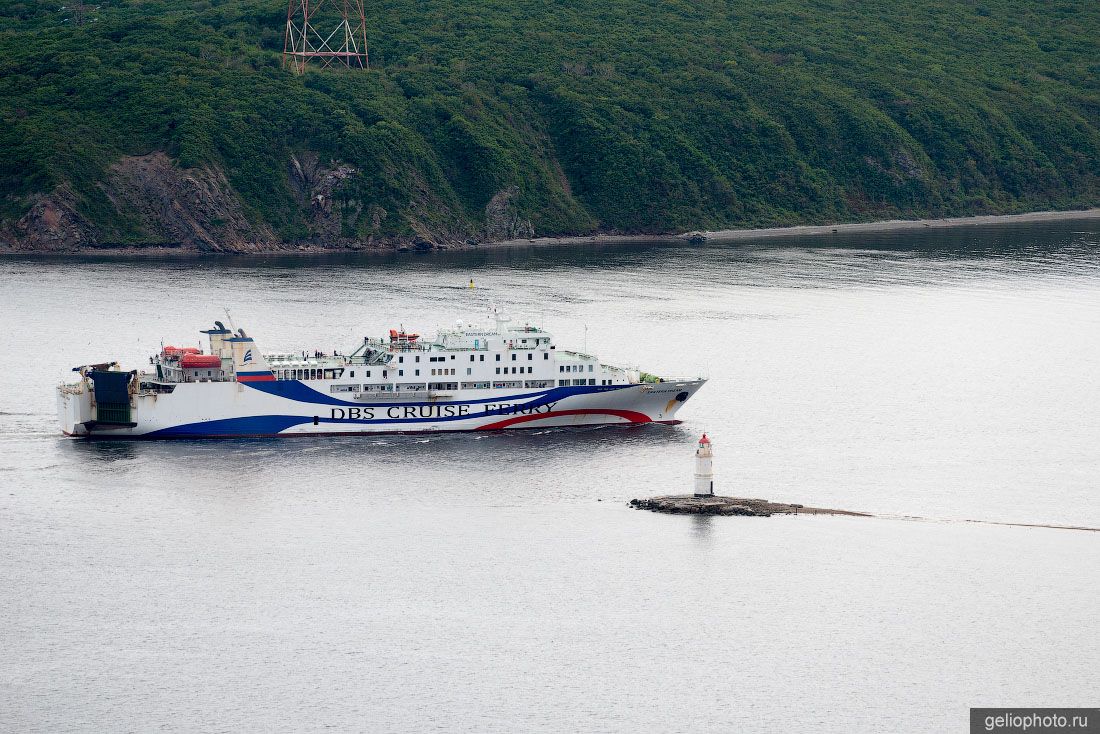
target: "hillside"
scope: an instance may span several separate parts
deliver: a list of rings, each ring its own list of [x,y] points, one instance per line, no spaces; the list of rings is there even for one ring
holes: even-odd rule
[[[1100,4],[1068,0],[872,0],[856,4],[834,0],[692,0],[582,2],[578,0],[390,0],[368,3],[372,69],[291,74],[280,67],[286,5],[275,0],[105,0],[80,27],[58,1],[12,0],[0,9],[0,239],[20,248],[47,249],[171,243],[202,250],[271,248],[302,243],[387,246],[602,231],[646,232],[1067,208],[1100,205]]]

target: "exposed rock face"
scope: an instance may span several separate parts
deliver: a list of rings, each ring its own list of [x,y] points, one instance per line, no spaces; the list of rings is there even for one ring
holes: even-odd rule
[[[269,246],[277,239],[267,226],[252,224],[245,216],[239,201],[222,171],[211,167],[180,169],[162,152],[155,152],[148,155],[127,157],[114,164],[109,171],[104,191],[118,210],[137,219],[140,231],[148,241],[175,244],[191,249],[220,252],[242,252]]]
[[[88,202],[67,184],[37,198],[28,212],[16,222],[0,222],[0,246],[26,251],[69,252],[85,250],[170,248],[186,251],[241,253],[295,250],[376,248],[420,252],[478,242],[471,239],[470,222],[439,197],[416,171],[394,172],[406,176],[410,198],[407,211],[395,215],[376,203],[356,200],[354,187],[345,185],[359,173],[357,167],[337,161],[322,162],[317,153],[305,152],[290,156],[287,180],[304,216],[289,217],[305,227],[282,238],[266,223],[251,220],[225,174],[216,165],[182,169],[163,152],[121,158],[107,170],[96,194],[107,199],[117,215],[95,223],[81,213]],[[486,209],[492,239],[528,237],[534,233],[530,222],[519,217],[513,201],[520,191],[514,186],[497,194]],[[406,232],[383,234],[392,216],[401,216]],[[388,226],[391,232],[401,226]]]
[[[40,197],[27,213],[7,233],[1,233],[13,248],[32,251],[68,251],[95,245],[95,228],[75,209],[75,197],[70,189],[60,186],[52,194]]]
[[[517,186],[510,186],[496,194],[485,207],[486,223],[486,238],[491,241],[496,241],[529,238],[534,237],[534,228],[529,220],[521,218],[513,200],[520,194]]]
[[[353,228],[363,211],[362,203],[355,200],[337,201],[337,193],[342,185],[359,171],[354,166],[334,162],[327,166],[321,164],[318,153],[306,152],[291,156],[289,178],[291,186],[302,205],[308,207],[311,234],[316,238],[331,242],[342,238],[345,230]],[[371,213],[372,219],[376,222],[385,217],[386,211],[377,206]]]

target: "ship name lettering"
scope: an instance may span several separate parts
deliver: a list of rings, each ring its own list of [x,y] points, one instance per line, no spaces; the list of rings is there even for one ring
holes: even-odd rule
[[[374,413],[373,408],[369,407],[360,408],[358,407],[352,407],[348,408],[331,408],[331,419],[336,420],[374,420]]]
[[[524,404],[496,403],[486,403],[484,409],[485,413],[496,413],[502,415],[536,414],[543,413],[551,413],[557,402],[542,405],[530,406]]]

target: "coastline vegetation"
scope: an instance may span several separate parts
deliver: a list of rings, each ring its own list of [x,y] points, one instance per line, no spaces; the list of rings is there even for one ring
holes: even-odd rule
[[[287,4],[274,0],[105,0],[78,20],[57,1],[11,0],[0,8],[0,220],[11,223],[27,212],[36,197],[65,184],[76,194],[78,210],[107,237],[123,242],[140,239],[132,221],[114,205],[103,183],[113,161],[163,150],[182,167],[212,166],[224,171],[247,215],[289,241],[310,237],[309,219],[288,178],[290,155],[307,151],[358,170],[338,191],[341,203],[355,202],[385,216],[361,216],[347,236],[407,237],[428,231],[483,232],[486,206],[495,193],[516,186],[515,207],[540,236],[600,231],[648,232],[1010,212],[1100,205],[1100,4],[1068,0],[873,0],[854,4],[837,0],[665,0],[661,2],[556,0],[391,0],[367,3],[371,70],[310,71],[299,77],[280,67]]]

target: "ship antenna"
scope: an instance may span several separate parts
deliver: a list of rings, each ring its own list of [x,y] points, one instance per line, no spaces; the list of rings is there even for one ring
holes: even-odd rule
[[[222,307],[226,315],[230,325],[230,329],[231,333],[236,333],[236,328],[234,322],[228,307]]]

